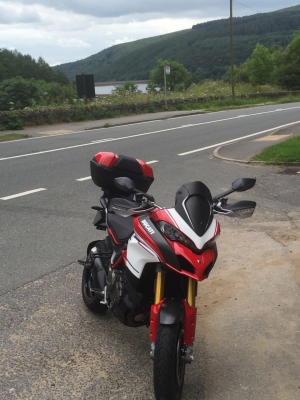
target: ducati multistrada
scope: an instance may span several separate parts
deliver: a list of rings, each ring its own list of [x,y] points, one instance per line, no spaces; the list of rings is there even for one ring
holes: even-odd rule
[[[234,181],[230,190],[213,197],[205,184],[199,181],[183,184],[176,194],[174,208],[162,208],[155,203],[154,198],[146,192],[154,180],[152,167],[140,160],[112,153],[100,152],[94,157],[90,164],[92,181],[103,190],[99,206],[91,207],[98,211],[94,221],[96,228],[107,232],[107,238],[88,244],[86,261],[81,261],[84,266],[82,281],[82,295],[87,308],[100,313],[110,309],[124,325],[132,327],[146,326],[150,328],[150,355],[153,360],[154,390],[156,399],[180,400],[183,387],[186,363],[193,362],[193,344],[195,339],[197,310],[195,303],[197,292],[197,283],[207,278],[217,259],[216,239],[220,233],[220,226],[213,214],[219,214],[236,218],[247,218],[253,214],[256,203],[251,201],[242,201],[232,204],[227,204],[227,195],[235,191],[242,192],[255,186],[255,178],[240,178]]]

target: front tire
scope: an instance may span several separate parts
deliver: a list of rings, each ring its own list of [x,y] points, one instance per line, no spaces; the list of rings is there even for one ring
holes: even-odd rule
[[[94,312],[101,313],[105,312],[108,307],[104,304],[100,304],[100,300],[92,290],[94,288],[99,288],[99,284],[98,283],[97,278],[93,279],[93,277],[92,270],[86,267],[84,267],[82,277],[82,297],[84,302],[88,308]]]
[[[156,400],[180,400],[181,398],[183,388],[185,369],[185,363],[183,359],[183,350],[184,346],[183,341],[183,330],[181,324],[180,323],[172,325],[159,325],[158,329],[154,355],[154,365],[153,369],[154,377],[154,389]]]

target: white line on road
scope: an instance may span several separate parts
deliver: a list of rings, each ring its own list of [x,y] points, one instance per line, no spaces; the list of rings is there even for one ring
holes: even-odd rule
[[[182,156],[198,152],[202,151],[216,147],[220,146],[239,141],[240,140],[248,138],[266,133],[267,133],[274,130],[274,129],[278,129],[293,125],[300,122],[300,121],[299,121],[283,125],[273,128],[262,131],[252,134],[241,137],[234,139],[222,142],[208,146],[202,148],[196,149],[182,153],[178,154],[178,156]]]
[[[106,139],[101,139],[93,141],[90,143],[95,143],[96,144],[104,142],[114,140],[111,138],[104,138]]]
[[[27,195],[38,192],[43,191],[48,189],[43,188],[39,188],[37,189],[36,189],[20,193],[13,195],[8,196],[1,198],[0,199],[1,200],[8,200],[19,197]]]
[[[148,161],[145,163],[150,164],[151,164],[159,162],[159,160],[151,160],[153,161]]]
[[[131,126],[145,124],[154,123],[158,121],[167,121],[170,119],[174,120],[179,119],[186,118],[195,117],[195,115],[202,115],[204,114],[191,114],[175,117],[171,117],[169,118],[146,121],[137,122],[121,125],[112,126],[108,129],[116,129]],[[282,109],[269,110],[269,111],[243,115],[244,117],[248,117],[278,112],[287,111],[300,108],[298,105],[294,107],[289,107]],[[48,134],[44,136],[36,137],[32,137],[24,139],[20,139],[12,141],[7,141],[1,142],[1,145],[10,144],[20,141],[24,141],[40,139],[51,138]],[[100,129],[104,129],[104,127],[100,127],[102,128],[97,128],[87,129],[80,131],[73,131],[68,133],[64,133],[55,135],[56,136],[60,136],[71,135],[77,133],[86,133],[90,131],[92,132]],[[217,122],[239,118],[242,116],[237,116],[221,120],[219,120],[208,122],[207,123]],[[224,113],[230,111],[237,111],[235,110],[222,110],[217,113]],[[2,160],[8,159],[10,158],[0,158],[0,162]],[[205,123],[201,123],[198,125],[207,124]],[[33,153],[29,155],[33,155],[37,153]],[[151,133],[156,133],[155,131]],[[20,157],[19,155],[15,157]],[[197,125],[199,124],[194,124]]]
[[[0,162],[1,161],[19,158],[37,155],[54,152],[83,147],[88,146],[95,145],[95,142],[88,143],[83,144],[54,149],[41,151],[32,153],[24,154],[8,157],[0,158]],[[101,139],[106,142],[112,141],[116,141],[134,138],[151,135],[153,134],[171,131],[182,129],[186,129],[187,128],[186,124],[182,126],[176,127],[160,130],[132,135],[125,136],[116,138],[106,139]],[[238,119],[241,117],[238,116],[216,120],[198,123],[194,124],[190,124],[188,127],[193,127],[210,124],[222,122],[230,120]],[[294,124],[300,123],[300,121],[296,121],[285,125],[274,127],[268,130],[261,132],[262,133],[267,132],[284,127],[289,126],[296,125]],[[207,148],[215,147],[221,144],[215,144]],[[261,113],[253,114],[254,115],[266,114],[266,111]],[[234,139],[232,141],[240,140],[245,137]],[[299,106],[294,108],[300,108]],[[184,155],[185,153],[179,154]]]
[[[91,176],[88,176],[86,177],[81,178],[75,180],[77,181],[85,181],[91,179]]]

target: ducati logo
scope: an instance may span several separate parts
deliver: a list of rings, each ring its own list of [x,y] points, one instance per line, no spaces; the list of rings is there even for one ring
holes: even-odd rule
[[[149,233],[151,235],[153,235],[155,232],[151,227],[146,220],[142,220],[141,222],[145,228]]]

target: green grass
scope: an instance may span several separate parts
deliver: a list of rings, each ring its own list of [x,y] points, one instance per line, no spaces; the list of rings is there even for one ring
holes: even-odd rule
[[[17,134],[14,133],[10,134],[0,135],[0,142],[3,141],[7,141],[19,139],[28,138],[29,136],[30,135],[21,134]]]
[[[252,160],[257,161],[262,161],[268,164],[273,164],[295,162],[300,162],[300,136],[297,136],[267,148],[260,153],[253,157]]]

